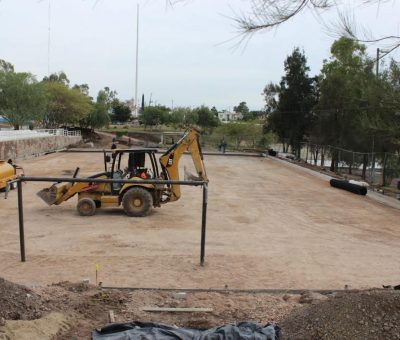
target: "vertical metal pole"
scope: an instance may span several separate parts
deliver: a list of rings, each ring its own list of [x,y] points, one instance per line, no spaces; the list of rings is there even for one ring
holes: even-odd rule
[[[18,205],[19,225],[20,246],[21,263],[26,261],[25,254],[25,246],[24,227],[23,206],[22,186],[22,182],[20,179],[18,182],[17,180],[18,198]]]
[[[203,186],[203,194],[202,215],[202,221],[201,240],[201,244],[200,265],[204,267],[205,249],[206,227],[207,208],[208,200],[208,185],[206,182]]]
[[[376,77],[378,77],[379,73],[379,64],[380,54],[380,50],[381,49],[377,48],[377,52],[376,63]]]
[[[139,4],[137,4],[137,28],[136,47],[136,63],[135,82],[135,99],[134,97],[135,103],[134,102],[135,107],[134,110],[134,114],[137,118],[139,116],[138,113],[138,102],[137,104],[138,97],[137,99],[138,93],[138,68],[139,48]]]
[[[49,0],[48,7],[48,61],[48,78],[50,75],[50,55],[51,49],[50,51],[51,37],[51,0]]]

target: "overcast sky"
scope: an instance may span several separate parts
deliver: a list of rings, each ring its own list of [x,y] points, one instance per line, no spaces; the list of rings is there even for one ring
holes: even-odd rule
[[[72,84],[88,83],[93,96],[105,86],[115,89],[122,100],[134,97],[136,26],[136,5],[140,3],[139,96],[144,92],[146,103],[152,95],[152,101],[158,104],[180,106],[214,105],[219,109],[231,109],[241,101],[246,101],[251,109],[261,109],[264,105],[261,93],[265,85],[270,82],[278,82],[283,74],[283,61],[296,45],[304,49],[312,75],[319,72],[323,59],[329,58],[329,49],[334,39],[325,32],[323,26],[311,13],[301,15],[273,32],[255,34],[247,44],[235,49],[237,29],[229,18],[236,12],[247,10],[249,1],[243,0],[189,0],[170,9],[164,0],[149,0],[136,2],[131,0],[78,0],[51,0],[51,23],[50,72],[65,71]],[[48,16],[49,0],[0,0],[0,57],[14,64],[17,71],[29,71],[41,79],[48,73]],[[378,34],[399,34],[400,1],[393,0],[380,5],[355,8],[356,19]],[[334,10],[323,15],[327,23],[338,16]],[[369,49],[370,53],[375,54],[376,46]],[[392,55],[399,60],[399,51]]]

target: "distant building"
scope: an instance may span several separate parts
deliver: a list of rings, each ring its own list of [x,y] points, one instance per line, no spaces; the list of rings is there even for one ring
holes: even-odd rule
[[[131,115],[136,118],[137,116],[138,118],[139,112],[138,110],[136,113],[135,108],[135,103],[134,99],[130,99],[130,100],[125,101],[125,103],[131,110]]]
[[[218,118],[219,118],[221,122],[225,122],[241,120],[243,117],[241,113],[232,112],[225,110],[221,110],[223,111],[218,112]]]

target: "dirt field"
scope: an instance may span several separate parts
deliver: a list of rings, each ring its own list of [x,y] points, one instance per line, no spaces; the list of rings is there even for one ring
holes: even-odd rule
[[[48,184],[42,183],[29,183],[24,186],[24,196],[27,262],[19,263],[19,249],[16,192],[12,192],[7,200],[0,199],[0,273],[6,279],[32,286],[67,280],[75,282],[88,278],[94,284],[96,262],[100,265],[99,280],[106,286],[173,288],[342,288],[346,285],[352,288],[379,287],[383,284],[400,284],[399,246],[400,234],[399,221],[400,211],[379,204],[368,198],[331,188],[325,181],[266,158],[206,156],[205,161],[210,180],[206,257],[206,267],[199,267],[201,202],[201,188],[184,187],[181,200],[156,209],[147,218],[129,218],[119,209],[103,209],[94,216],[84,218],[77,215],[75,197],[62,205],[49,207],[34,194]],[[80,166],[82,176],[102,171],[102,154],[64,154],[60,153],[22,162],[27,175],[40,176],[62,176]],[[190,158],[184,157],[182,163],[190,164]]]

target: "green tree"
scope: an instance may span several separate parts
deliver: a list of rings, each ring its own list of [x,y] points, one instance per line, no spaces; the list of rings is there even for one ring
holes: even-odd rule
[[[104,93],[105,92],[101,90],[98,94],[96,101],[93,106],[93,109],[92,109],[84,122],[86,122],[86,126],[88,126],[92,128],[92,129],[99,128],[103,127],[109,124],[110,120],[110,118],[108,112],[108,107],[106,101],[106,97]]]
[[[0,59],[0,115],[7,119],[12,126],[16,129],[29,122],[41,120],[43,116],[46,103],[46,97],[42,85],[36,81],[35,77],[29,73],[15,73],[13,65]]]
[[[144,127],[151,126],[156,126],[162,124],[168,124],[169,120],[169,108],[168,108],[164,106],[147,106],[142,111],[140,115],[140,121],[146,126]]]
[[[211,109],[211,111],[214,115],[214,116],[218,117],[218,111],[216,107],[214,105]]]
[[[280,82],[279,86],[270,84],[266,87],[264,91],[268,106],[272,108],[268,117],[268,125],[270,129],[277,134],[281,142],[291,146],[292,150],[299,156],[301,148],[301,143],[310,132],[313,122],[313,118],[312,109],[316,103],[317,99],[315,91],[315,79],[308,76],[309,69],[305,55],[296,47],[290,56],[288,56],[284,63],[285,75]]]
[[[246,121],[251,120],[252,118],[250,114],[250,111],[248,107],[246,102],[242,101],[244,102],[240,102],[238,106],[236,106],[233,108],[234,112],[239,113],[242,115],[242,119]]]
[[[81,93],[89,97],[89,85],[87,84],[82,84],[80,85],[76,84],[71,88],[79,90]]]
[[[182,107],[177,107],[171,112],[170,119],[170,123],[175,127],[173,128],[184,127],[185,123],[185,119],[188,114],[190,114],[190,108]]]
[[[57,82],[62,84],[68,87],[70,82],[65,72],[62,71],[58,73],[53,73],[49,76],[45,76],[43,79],[43,82]]]
[[[369,106],[376,96],[374,92],[376,79],[372,71],[373,64],[367,55],[365,46],[346,38],[341,38],[334,42],[331,48],[331,60],[325,61],[320,78],[320,98],[315,110],[316,116],[316,123],[313,134],[324,144],[348,149],[369,152],[371,144],[371,138],[363,126]],[[332,156],[331,171],[337,167],[338,157],[336,152]],[[364,175],[365,173],[366,159],[364,161]]]
[[[184,126],[186,127],[198,124],[198,119],[199,119],[197,111],[188,108],[185,114],[184,119]]]
[[[112,120],[115,122],[122,122],[120,123],[127,122],[131,117],[131,109],[125,104],[118,100],[114,100],[112,104],[112,110],[113,114],[112,115]]]
[[[203,105],[193,110],[197,115],[198,119],[197,120],[197,124],[202,127],[205,128],[211,128],[211,129],[218,126],[220,122],[219,121],[218,117],[215,116],[211,110],[207,107]]]
[[[46,110],[45,123],[47,127],[55,128],[61,125],[79,125],[86,121],[93,109],[93,105],[89,97],[81,93],[81,91],[77,89],[71,89],[62,82],[52,81],[44,81],[43,84],[47,93],[48,101]]]
[[[115,100],[117,99],[117,95],[118,95],[117,91],[113,90],[106,86],[102,91],[105,98],[105,102],[109,110],[111,109],[114,101]]]

